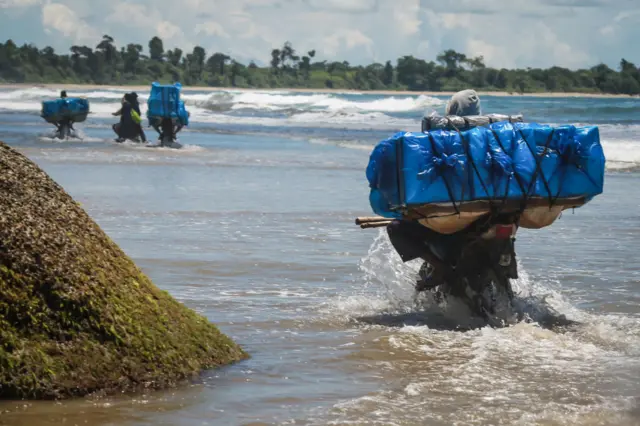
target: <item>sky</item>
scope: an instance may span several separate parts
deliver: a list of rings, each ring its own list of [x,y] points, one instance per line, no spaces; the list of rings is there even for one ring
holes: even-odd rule
[[[444,49],[453,49],[471,56],[483,56],[488,66],[514,68],[561,66],[571,68],[589,67],[602,62],[617,70],[621,57],[640,65],[640,48],[636,47],[636,40],[640,40],[640,0],[158,0],[0,0],[0,40],[13,39],[17,44],[32,43],[40,47],[50,45],[60,52],[67,52],[72,43],[95,47],[103,34],[112,35],[118,45],[134,42],[142,44],[147,52],[148,40],[155,35],[163,38],[165,49],[177,47],[189,52],[196,44],[204,47],[208,54],[223,52],[244,63],[254,60],[259,66],[269,62],[271,49],[280,47],[288,40],[300,55],[315,48],[317,60],[345,60],[353,64],[392,61],[405,54],[433,61]]]

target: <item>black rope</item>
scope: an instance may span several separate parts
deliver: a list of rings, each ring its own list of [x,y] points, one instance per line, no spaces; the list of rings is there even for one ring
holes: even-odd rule
[[[527,194],[525,191],[524,185],[516,171],[514,166],[513,173],[514,175],[517,183],[521,190],[523,197],[527,198]],[[506,150],[500,139],[498,134],[496,133],[494,129],[490,129],[493,135],[503,152],[508,155]]]
[[[404,176],[403,167],[404,169],[404,151],[403,149],[404,137],[403,137],[396,141],[395,149],[396,157],[396,174],[398,194],[400,203],[399,207],[403,209],[406,205],[406,198]]]
[[[593,180],[591,177],[582,167],[577,161],[574,161],[569,163],[567,167],[571,165],[575,167],[586,176],[589,181],[596,187],[598,186]],[[554,198],[554,203],[556,202],[560,195],[560,193],[562,189],[567,170],[566,171],[566,167],[563,171],[562,178],[560,181],[559,187],[555,197]]]
[[[567,169],[567,167],[564,167],[564,169],[562,173],[562,177],[558,186],[558,190],[555,196],[551,205],[554,205],[556,203],[562,189],[564,179],[566,175]]]
[[[471,156],[469,145],[468,141],[464,137],[459,129],[450,121],[450,124],[457,132],[463,144],[468,161],[471,163],[472,167],[476,174],[480,182],[482,187],[485,192],[489,197],[491,201],[491,209],[493,212],[494,206],[494,198],[490,194]],[[466,124],[467,122],[466,116],[464,120]]]
[[[449,196],[451,202],[452,202],[455,211],[459,216],[460,212],[458,206],[456,205],[452,190],[451,189],[449,183],[446,178],[445,174],[443,171],[442,178],[443,180]],[[431,133],[428,133],[428,137],[430,141],[432,148],[433,153],[436,155],[440,156],[437,151],[435,142]]]
[[[467,169],[464,165],[463,167],[463,171],[464,169],[466,179],[463,179],[461,199],[460,204],[465,201],[464,200],[464,194],[466,189],[466,185],[468,182],[469,187],[469,191],[470,195],[469,200],[471,201],[472,196],[475,194],[475,187],[473,183],[473,178],[467,173]],[[469,125],[468,121],[466,117],[462,117],[466,125],[469,126]],[[453,127],[453,123],[449,123],[452,125]]]
[[[504,196],[502,200],[501,207],[501,209],[505,206],[507,201],[511,183],[512,181],[513,175],[510,175],[506,185]]]
[[[524,203],[525,204],[530,195],[531,188],[535,183],[537,176],[538,172],[541,171],[541,163],[542,159],[549,149],[549,144],[553,138],[555,129],[552,129],[548,137],[545,145],[544,150],[540,156],[538,156],[528,143],[521,129],[518,129],[518,131],[522,137],[525,143],[529,148],[533,155],[536,160],[536,169],[533,176],[528,188]],[[548,183],[543,173],[541,173],[541,177],[545,186],[547,190],[550,204],[550,208],[551,208],[553,201],[550,188]]]

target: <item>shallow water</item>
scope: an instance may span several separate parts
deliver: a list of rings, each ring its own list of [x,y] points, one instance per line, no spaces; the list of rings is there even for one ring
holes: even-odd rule
[[[527,120],[599,124],[607,162],[604,194],[542,230],[520,230],[516,243],[521,275],[516,284],[519,304],[534,321],[499,330],[485,327],[462,331],[455,326],[468,325],[462,307],[435,308],[428,300],[414,301],[410,283],[417,264],[401,264],[381,230],[362,230],[352,222],[357,215],[370,215],[365,170],[372,145],[396,131],[419,129],[420,114],[432,108],[442,111],[444,100],[428,97],[267,93],[220,94],[188,93],[185,97],[192,114],[192,125],[181,133],[182,151],[113,143],[109,115],[122,93],[111,91],[88,92],[95,114],[79,126],[84,140],[56,142],[46,137],[51,131],[38,116],[39,101],[56,93],[34,89],[0,92],[0,138],[33,159],[83,205],[104,230],[137,262],[156,284],[215,323],[253,356],[245,362],[205,373],[197,384],[168,391],[96,400],[0,403],[0,425],[253,425],[264,424],[497,425],[640,424],[640,311],[639,220],[640,102],[633,99],[483,98],[485,112],[524,113]]]

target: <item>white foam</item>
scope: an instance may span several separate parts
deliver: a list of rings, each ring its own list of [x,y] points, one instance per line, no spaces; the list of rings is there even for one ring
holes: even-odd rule
[[[7,100],[36,100],[40,101],[59,98],[60,90],[56,90],[34,87],[36,88],[23,89],[8,91],[0,91],[0,101]],[[117,90],[105,90],[83,91],[78,92],[69,90],[66,91],[69,97],[79,97],[93,99],[121,99],[128,90]],[[146,95],[138,94],[139,98],[145,96],[146,100]],[[62,84],[61,88],[65,87]]]
[[[603,137],[601,142],[606,160],[606,170],[620,170],[636,168],[640,167],[640,141],[620,140]]]
[[[557,422],[624,410],[630,402],[628,394],[638,387],[635,378],[640,367],[640,318],[591,313],[578,309],[550,283],[532,281],[520,265],[520,278],[513,287],[521,304],[535,321],[500,329],[485,327],[465,332],[430,327],[429,323],[405,324],[401,321],[375,323],[375,340],[369,338],[363,350],[376,351],[376,370],[387,384],[361,397],[345,400],[336,404],[323,420],[324,424],[365,423],[373,418],[381,424],[413,424],[434,422],[448,424],[470,421],[480,424],[509,423],[531,424],[526,420],[541,419]],[[412,283],[418,263],[403,264],[395,253],[384,231],[380,230],[362,261],[361,291],[326,303],[321,311],[328,321],[357,319],[365,315],[398,316],[407,312],[421,314],[435,310],[431,305],[411,308]],[[571,330],[563,332],[541,327],[537,321],[550,314],[563,314],[582,323]],[[461,404],[474,407],[472,419],[464,410],[455,409]],[[372,326],[363,324],[360,328],[365,336]],[[625,395],[612,386],[629,389]]]
[[[327,111],[303,113],[284,118],[268,117],[233,116],[220,113],[214,113],[201,108],[190,107],[190,122],[217,124],[255,125],[273,127],[296,127],[339,128],[392,130],[413,129],[419,129],[421,122],[417,119],[407,119],[391,117],[385,114],[379,113],[362,114],[358,113],[335,113]]]
[[[272,111],[298,109],[303,111],[310,110],[323,110],[335,112],[339,111],[392,112],[399,112],[422,111],[426,108],[444,104],[442,100],[425,95],[415,96],[396,97],[392,96],[364,101],[353,101],[339,97],[334,94],[277,94],[261,92],[243,92],[239,93],[225,92],[210,94],[187,94],[183,96],[187,105],[192,104],[216,111],[224,110],[251,109]]]

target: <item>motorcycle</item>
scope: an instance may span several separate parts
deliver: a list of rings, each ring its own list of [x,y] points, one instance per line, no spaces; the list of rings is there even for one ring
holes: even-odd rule
[[[151,146],[158,147],[168,147],[178,149],[183,147],[177,140],[177,134],[183,126],[179,121],[174,122],[172,119],[165,118],[160,120],[156,119],[151,122],[151,126],[158,132],[158,144]]]
[[[518,278],[515,244],[515,237],[518,229],[516,217],[508,214],[488,217],[475,223],[464,229],[452,234],[441,234],[431,230],[414,220],[383,220],[370,218],[369,222],[356,220],[363,227],[372,227],[385,226],[391,243],[404,262],[419,259],[423,260],[414,284],[417,293],[433,293],[436,301],[441,303],[449,298],[454,298],[464,303],[474,315],[481,317],[492,326],[502,326],[517,317],[513,303],[514,297],[511,280]]]
[[[54,137],[61,140],[65,140],[71,138],[73,129],[73,123],[69,120],[64,120],[55,124],[56,126],[55,136]]]

